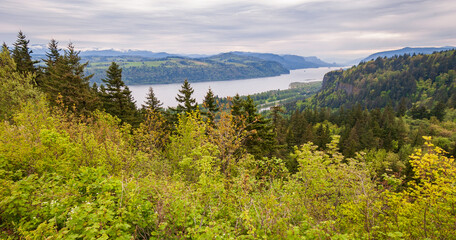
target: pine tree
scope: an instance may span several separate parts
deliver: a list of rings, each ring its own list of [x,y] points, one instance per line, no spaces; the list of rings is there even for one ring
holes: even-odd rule
[[[113,61],[108,69],[106,78],[102,79],[106,86],[101,87],[101,95],[102,99],[103,107],[105,111],[120,118],[124,122],[129,123],[133,125],[135,122],[136,109],[134,101],[132,97],[131,92],[122,80],[122,70],[119,65],[114,62]]]
[[[330,143],[331,142],[331,138],[330,131],[328,126],[327,124],[324,128],[323,125],[324,124],[320,124],[316,131],[316,136],[314,142],[319,148],[319,149],[323,150],[326,149],[326,144]]]
[[[283,115],[285,111],[284,110],[281,105],[277,105],[270,108],[272,123],[271,121],[273,131],[275,136],[275,139],[277,143],[277,157],[284,158],[287,154],[286,155],[287,136],[287,132],[286,121]]]
[[[61,55],[60,53],[61,49],[58,48],[58,43],[55,39],[51,39],[51,40],[48,45],[48,50],[49,50],[46,54],[47,59],[44,60],[44,61],[48,67],[50,66],[54,66],[57,62],[59,59]]]
[[[53,56],[51,61],[46,62],[45,73],[45,79],[42,84],[43,91],[49,96],[51,103],[55,103],[57,100],[61,100],[64,105],[69,108],[69,110],[79,113],[86,114],[94,110],[98,107],[99,101],[96,94],[90,86],[89,81],[92,75],[86,76],[84,72],[85,67],[88,65],[88,62],[81,64],[80,61],[79,51],[75,51],[73,44],[71,42],[65,51],[63,56],[53,53],[55,47],[57,50],[57,43],[53,44],[51,40],[48,53]]]
[[[147,101],[146,100],[145,105],[142,105],[142,109],[152,111],[156,112],[163,111],[162,105],[163,105],[156,97],[152,87],[149,87],[149,89],[146,97]]]
[[[242,102],[243,102],[239,95],[240,94],[236,94],[233,98],[231,102],[231,114],[236,117],[240,117],[242,108]]]
[[[37,69],[33,66],[39,61],[33,61],[31,55],[29,55],[33,52],[29,49],[28,45],[30,41],[26,39],[26,36],[21,32],[23,31],[19,31],[16,42],[13,44],[14,48],[12,52],[12,57],[16,64],[16,70],[22,73],[28,72],[35,73]]]
[[[217,105],[217,101],[216,103],[215,97],[210,87],[204,99],[203,104],[203,105],[206,109],[205,116],[206,114],[210,121],[211,122],[213,122],[215,113],[218,111],[219,111],[219,107]]]
[[[432,109],[430,113],[431,115],[436,117],[439,121],[443,121],[445,114],[445,107],[446,107],[444,103],[439,101]]]
[[[247,151],[258,159],[267,156],[271,157],[274,152],[277,145],[274,132],[273,131],[273,127],[270,120],[266,119],[261,115],[257,113],[256,106],[252,98],[249,96],[244,100],[242,101],[241,116],[245,116],[245,128],[248,135],[244,144]]]
[[[178,113],[183,113],[183,112],[187,113],[191,113],[193,111],[197,110],[197,106],[196,101],[192,96],[192,95],[194,91],[193,89],[188,82],[187,78],[182,85],[180,91],[179,89],[179,93],[175,99],[176,99],[178,103],[177,110]]]
[[[42,73],[37,76],[37,78],[36,82],[38,87],[40,87],[43,92],[47,92],[47,87],[51,87],[53,86],[48,86],[49,84],[53,84],[51,80],[52,78],[51,73],[51,69],[55,66],[57,62],[62,60],[62,57],[60,53],[61,49],[58,48],[58,42],[53,39],[49,42],[48,46],[48,50],[46,53],[47,58],[42,60],[46,63],[46,67],[42,68]]]
[[[4,42],[3,41],[2,48],[1,47],[2,51],[7,50],[8,50],[8,54],[10,54],[10,51],[6,43]]]

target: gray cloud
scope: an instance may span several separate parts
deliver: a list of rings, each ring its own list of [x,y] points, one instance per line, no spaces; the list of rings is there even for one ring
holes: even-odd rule
[[[433,46],[456,45],[456,13],[456,3],[452,0],[333,0],[301,0],[281,1],[275,0],[249,1],[196,0],[192,1],[178,0],[157,0],[153,1],[139,0],[126,1],[104,0],[93,1],[17,0],[1,0],[0,17],[0,39],[10,44],[14,41],[18,30],[22,29],[33,43],[47,43],[52,37],[62,42],[71,40],[80,48],[101,48],[144,49],[154,51],[166,51],[176,53],[214,53],[235,50],[299,54],[304,56],[315,55],[327,60],[347,60],[365,56],[376,51],[399,48],[406,46]]]

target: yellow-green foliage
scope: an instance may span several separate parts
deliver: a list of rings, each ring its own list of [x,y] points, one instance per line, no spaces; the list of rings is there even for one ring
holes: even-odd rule
[[[289,173],[282,159],[275,157],[257,159],[241,150],[246,137],[243,126],[236,125],[230,113],[221,113],[214,123],[206,123],[198,112],[181,115],[173,133],[168,132],[162,116],[157,113],[150,116],[138,129],[132,130],[129,125],[121,125],[120,120],[97,110],[88,117],[79,117],[58,108],[50,108],[44,99],[39,98],[20,105],[11,112],[9,120],[0,122],[0,239],[291,239],[454,239],[456,219],[456,167],[453,159],[446,156],[443,150],[433,145],[430,138],[426,138],[426,144],[411,156],[409,164],[414,177],[407,185],[401,185],[402,180],[389,173],[403,171],[407,164],[399,161],[400,154],[378,150],[358,154],[353,158],[344,158],[338,149],[339,137],[335,135],[323,152],[310,142],[296,148],[290,157],[298,163],[297,173]]]
[[[456,197],[456,166],[453,158],[446,157],[442,149],[433,145],[430,137],[425,137],[426,142],[424,149],[418,149],[411,157],[410,165],[412,165],[415,175],[415,180],[411,182],[409,187],[403,191],[398,193],[386,191],[384,194],[386,206],[384,217],[384,222],[390,223],[384,226],[389,231],[400,232],[405,238],[422,239],[453,239],[456,235],[456,213],[455,209]]]
[[[34,100],[38,99],[42,95],[33,87],[35,76],[30,73],[26,73],[22,74],[16,71],[16,64],[12,58],[11,59],[10,53],[7,48],[3,48],[0,52],[0,120],[9,119],[15,110],[18,110],[21,104],[29,100]]]

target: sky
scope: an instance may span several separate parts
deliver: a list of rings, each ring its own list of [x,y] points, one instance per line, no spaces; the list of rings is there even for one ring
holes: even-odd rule
[[[72,41],[76,48],[83,50],[96,48],[126,50],[130,49],[181,54],[214,54],[231,51],[269,52],[280,54],[294,54],[304,56],[316,56],[326,61],[339,63],[365,57],[376,52],[397,49],[408,46],[413,47],[425,47],[456,46],[456,0],[257,0],[68,0],[0,0],[0,40],[10,45],[15,41],[18,31],[22,30],[32,44],[47,44],[53,37],[62,45]]]

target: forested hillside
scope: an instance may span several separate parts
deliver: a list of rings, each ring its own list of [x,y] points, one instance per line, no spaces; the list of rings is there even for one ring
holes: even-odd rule
[[[286,68],[290,70],[307,68],[330,67],[336,67],[339,65],[325,62],[321,60],[316,57],[303,57],[295,55],[280,55],[269,53],[264,53],[242,52],[231,52],[234,54],[242,56],[249,56],[262,59],[264,60],[273,61],[277,62],[281,64]]]
[[[190,82],[207,81],[214,81],[240,79],[276,76],[289,73],[290,71],[277,62],[269,61],[247,56],[240,56],[228,53],[213,56],[208,58],[194,59],[179,57],[169,57],[161,59],[150,59],[139,57],[91,57],[92,62],[87,66],[86,74],[93,74],[92,82],[100,83],[111,61],[117,60],[121,60],[120,65],[123,69],[123,75],[125,83],[129,85],[146,84],[180,83],[187,78]],[[104,59],[109,61],[98,61]]]
[[[375,53],[367,57],[362,60],[364,62],[377,59],[378,57],[383,58],[389,58],[397,56],[406,55],[428,54],[431,54],[435,52],[439,52],[444,51],[453,50],[456,48],[454,47],[449,46],[445,47],[406,47],[401,49],[386,51]]]
[[[334,71],[327,74],[323,81],[322,89],[315,97],[312,102],[314,106],[337,108],[342,107],[349,108],[358,104],[369,109],[386,107],[388,104],[394,108],[402,108],[407,109],[411,107],[426,108],[423,110],[430,110],[438,104],[442,103],[449,107],[456,107],[456,86],[454,82],[456,75],[456,51],[453,50],[426,55],[416,55],[414,56],[406,55],[390,58],[378,58],[375,60],[365,62],[344,71]]]
[[[317,100],[307,100],[308,95],[285,106],[273,106],[267,114],[258,113],[253,97],[232,97],[222,106],[216,101],[215,94],[209,89],[201,108],[196,103],[190,83],[185,80],[176,98],[179,104],[176,108],[164,109],[150,87],[145,106],[136,110],[130,91],[123,81],[123,70],[120,64],[111,61],[100,86],[88,84],[91,76],[85,74],[86,63],[82,63],[79,54],[71,43],[61,54],[56,41],[50,40],[44,66],[39,67],[32,61],[25,36],[21,31],[10,51],[5,44],[0,53],[0,239],[455,239],[456,165],[452,156],[455,151],[456,111],[446,100],[443,114],[413,120],[411,110],[390,107],[366,109],[359,105],[349,108],[317,108],[311,103],[324,104],[322,94],[342,98],[350,95],[328,93],[331,86],[344,76],[359,71],[358,79],[367,79],[378,68],[367,68],[372,72],[362,72],[371,62],[343,72],[332,72],[327,78]],[[442,72],[432,73],[433,67],[424,68],[413,76],[427,80],[442,77],[445,69],[455,69],[446,60],[452,59],[453,51],[420,58],[433,59],[432,65],[442,66]],[[417,102],[426,104],[437,96],[423,88]],[[397,84],[395,74],[386,74],[384,82]],[[400,64],[394,66],[398,75],[409,69]],[[387,66],[396,61],[378,60]],[[435,85],[437,90],[451,89]],[[443,81],[448,86],[454,83],[450,81]]]

